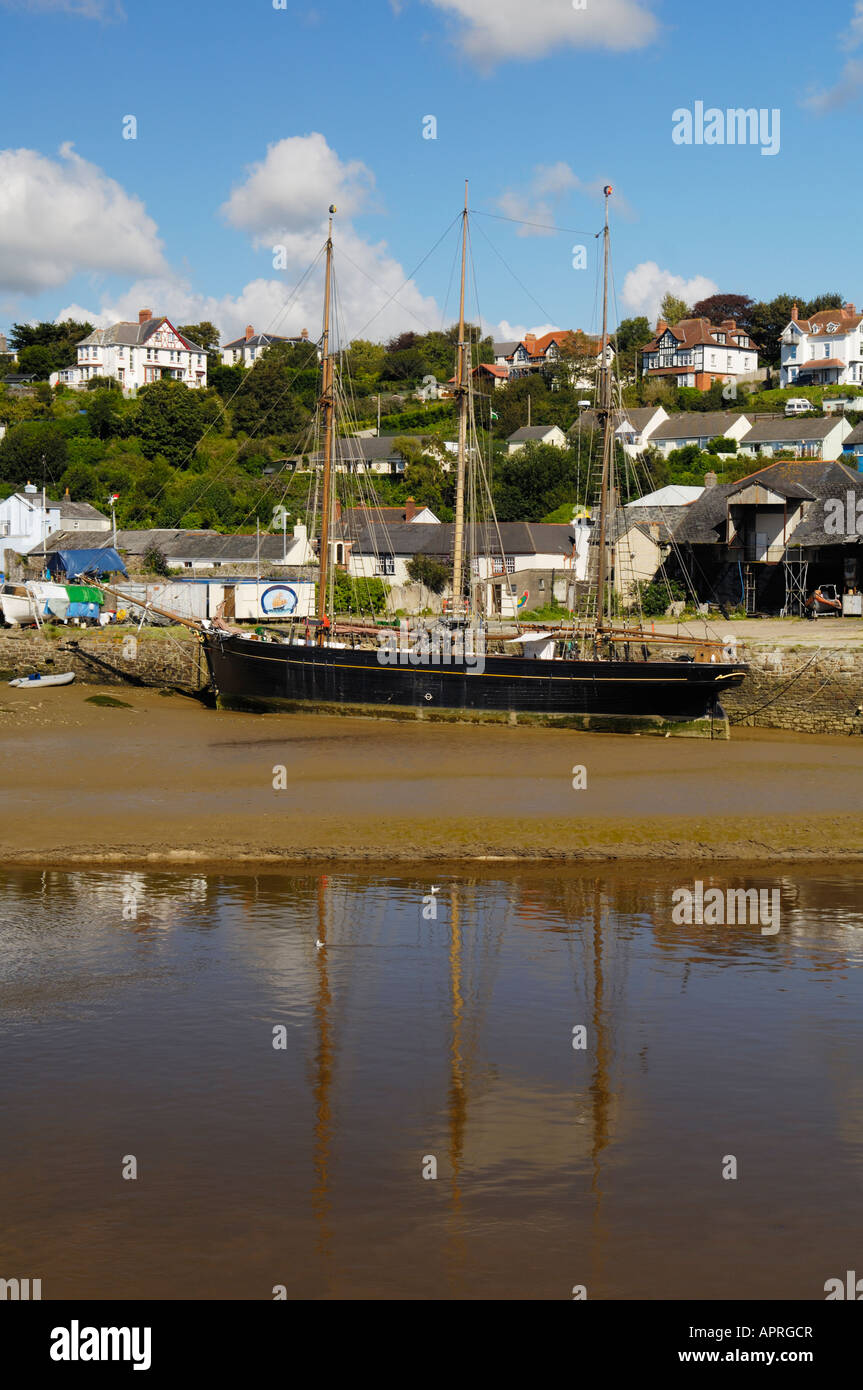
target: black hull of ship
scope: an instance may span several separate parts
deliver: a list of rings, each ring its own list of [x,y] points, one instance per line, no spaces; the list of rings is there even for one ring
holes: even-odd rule
[[[201,638],[220,706],[261,711],[310,709],[401,717],[531,722],[623,731],[688,732],[727,738],[727,721],[720,705],[721,691],[744,681],[745,665],[665,661],[538,660],[488,654],[480,671],[464,665],[382,665],[376,649],[325,648],[254,641],[228,634],[208,633]]]

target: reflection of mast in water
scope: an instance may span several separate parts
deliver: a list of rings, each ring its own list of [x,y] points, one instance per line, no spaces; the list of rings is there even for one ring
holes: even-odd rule
[[[329,1166],[332,1131],[330,1097],[333,1068],[333,1047],[330,1035],[330,1016],[332,1000],[328,975],[327,952],[327,878],[322,874],[318,880],[318,937],[324,948],[316,950],[317,986],[317,1000],[315,1006],[318,1036],[313,1086],[315,1102],[314,1150],[313,1157],[315,1183],[312,1193],[312,1207],[319,1224],[318,1252],[326,1257],[330,1255],[331,1231],[328,1222],[331,1206],[329,1191]]]
[[[450,925],[449,974],[451,1010],[450,1074],[448,1093],[448,1154],[450,1171],[451,1213],[453,1224],[450,1233],[450,1253],[456,1266],[463,1265],[466,1251],[463,1232],[460,1223],[462,1200],[460,1181],[467,1115],[467,1095],[463,1049],[462,939],[457,889],[453,886],[450,892]]]
[[[594,1197],[592,1277],[597,1278],[600,1272],[599,1261],[602,1248],[600,1220],[603,1195],[601,1185],[601,1157],[609,1141],[609,1032],[605,1019],[605,985],[603,969],[603,945],[602,941],[603,915],[600,884],[598,880],[594,884],[593,917],[593,994],[592,1027],[594,1043],[594,1070],[590,1090],[592,1104],[591,1177],[591,1191]]]

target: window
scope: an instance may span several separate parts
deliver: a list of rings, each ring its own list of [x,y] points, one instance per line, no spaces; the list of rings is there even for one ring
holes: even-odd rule
[[[395,557],[391,554],[384,554],[380,556],[379,565],[379,571],[382,575],[393,576],[395,573]]]
[[[187,568],[192,568],[192,562],[190,561],[185,561],[184,563],[184,567]]]

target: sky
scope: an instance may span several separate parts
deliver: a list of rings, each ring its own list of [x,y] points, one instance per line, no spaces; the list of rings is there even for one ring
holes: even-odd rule
[[[179,324],[212,319],[227,342],[251,323],[259,331],[320,334],[321,251],[333,202],[340,339],[386,340],[399,332],[441,328],[456,319],[459,214],[469,179],[471,259],[467,313],[499,338],[552,327],[598,329],[603,184],[611,183],[612,321],[644,313],[653,322],[667,289],[691,303],[718,290],[766,298],[837,291],[860,304],[858,130],[863,107],[863,0],[789,0],[779,9],[742,0],[698,8],[681,0],[300,0],[0,0],[0,332],[15,322],[76,316],[105,326],[147,307]],[[746,134],[725,113],[739,107],[758,113]]]

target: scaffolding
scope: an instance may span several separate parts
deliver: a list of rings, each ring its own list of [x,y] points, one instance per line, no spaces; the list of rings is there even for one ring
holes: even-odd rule
[[[785,582],[785,601],[781,613],[781,617],[805,617],[808,582],[808,560],[804,559],[802,550],[797,548],[796,553],[789,549],[786,553],[783,562]]]
[[[744,609],[747,616],[754,615],[756,611],[756,587],[755,578],[752,565],[747,563],[743,567],[744,603]]]

